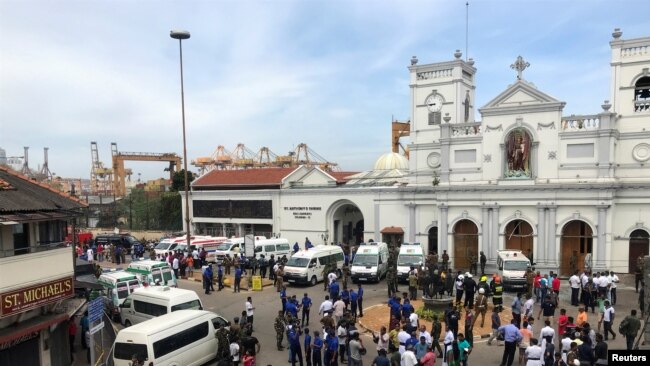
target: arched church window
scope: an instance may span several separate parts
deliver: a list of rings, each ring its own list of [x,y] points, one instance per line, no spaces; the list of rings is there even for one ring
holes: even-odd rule
[[[517,128],[508,134],[506,140],[506,162],[505,177],[513,179],[525,179],[531,177],[531,137],[525,129],[521,128]]]
[[[650,111],[650,77],[646,76],[641,78],[636,82],[635,87],[635,95],[634,99],[635,103],[635,112],[645,112]]]

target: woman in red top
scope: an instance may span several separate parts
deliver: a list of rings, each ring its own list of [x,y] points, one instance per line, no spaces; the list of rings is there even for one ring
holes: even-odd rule
[[[243,366],[255,366],[255,356],[254,356],[250,354],[250,350],[247,350],[244,356],[243,357]]]

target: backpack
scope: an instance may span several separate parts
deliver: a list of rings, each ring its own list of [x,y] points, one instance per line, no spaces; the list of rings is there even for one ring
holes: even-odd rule
[[[625,319],[620,323],[619,328],[619,333],[624,336],[628,334],[629,330],[629,321],[626,319]]]

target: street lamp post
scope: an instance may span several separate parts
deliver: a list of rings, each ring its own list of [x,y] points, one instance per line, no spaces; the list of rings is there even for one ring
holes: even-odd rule
[[[172,30],[170,33],[170,37],[179,41],[180,61],[181,100],[182,116],[183,144],[183,152],[184,174],[185,204],[185,212],[186,234],[187,248],[190,249],[190,224],[189,201],[189,189],[188,174],[187,161],[186,138],[185,118],[184,95],[183,65],[182,48],[182,40],[190,38],[190,32],[183,30]]]

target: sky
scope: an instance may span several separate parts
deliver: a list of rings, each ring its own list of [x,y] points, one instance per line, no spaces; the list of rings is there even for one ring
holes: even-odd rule
[[[609,43],[613,29],[620,26],[624,39],[650,36],[645,0],[610,1],[590,0],[563,1],[477,0],[469,1],[469,52],[465,51],[466,0],[389,1],[375,0],[164,1],[86,0],[0,0],[0,145],[10,157],[23,155],[23,146],[30,146],[30,167],[37,168],[43,161],[43,147],[49,147],[49,168],[59,176],[89,178],[91,165],[90,142],[97,141],[101,162],[110,167],[110,144],[115,141],[121,152],[175,152],[182,156],[181,102],[178,41],[169,38],[170,29],[187,29],[192,37],[183,42],[183,58],[188,160],[211,155],[219,144],[231,150],[240,142],[255,152],[264,145],[282,156],[303,142],[329,161],[337,162],[343,171],[369,170],[380,155],[390,151],[391,119],[409,120],[408,65],[415,54],[422,64],[452,60],[456,48],[476,61],[476,105],[483,106],[516,80],[516,73],[509,68],[519,54],[532,64],[523,75],[541,90],[567,103],[563,114],[597,114],[604,99],[609,99]],[[165,163],[126,163],[143,180],[165,176]]]

